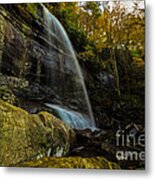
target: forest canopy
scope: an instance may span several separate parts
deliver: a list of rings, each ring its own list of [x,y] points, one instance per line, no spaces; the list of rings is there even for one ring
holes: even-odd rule
[[[51,3],[45,4],[51,13],[52,13],[58,18],[65,28],[71,40],[75,50],[77,53],[77,57],[83,61],[90,61],[98,64],[105,70],[111,73],[115,76],[116,84],[116,90],[119,97],[121,93],[121,83],[120,76],[125,76],[125,80],[126,88],[124,88],[129,90],[131,85],[128,75],[132,73],[129,67],[132,64],[136,69],[140,67],[144,66],[144,34],[145,28],[144,24],[145,16],[144,5],[144,1],[97,1],[93,2],[73,2]],[[129,54],[132,56],[131,61],[126,59],[129,59]],[[119,55],[121,58],[116,58],[118,53]],[[140,75],[138,71],[131,69]],[[119,71],[124,71],[124,74],[123,74]]]
[[[142,1],[101,1],[95,2],[72,2],[52,3],[47,5],[49,10],[58,18],[65,27],[68,32],[72,29],[79,32],[77,35],[82,36],[78,38],[85,38],[92,43],[98,52],[102,51],[103,47],[127,48],[135,55],[143,57],[144,53],[144,2]],[[83,48],[91,53],[92,47],[87,44]],[[76,40],[71,38],[72,41]]]

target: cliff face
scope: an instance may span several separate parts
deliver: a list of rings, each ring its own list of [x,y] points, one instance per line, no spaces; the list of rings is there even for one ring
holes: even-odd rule
[[[0,25],[1,23],[0,30],[0,63],[1,71],[13,75],[23,75],[27,71],[31,71],[33,68],[33,73],[36,74],[39,69],[39,60],[43,59],[45,58],[44,53],[45,55],[47,50],[46,47],[46,43],[43,36],[43,32],[44,28],[41,22],[44,21],[39,17],[44,17],[39,14],[40,13],[39,8],[42,7],[37,4],[12,4],[10,5],[0,5]]]
[[[80,75],[75,56],[69,41],[65,32],[56,18],[49,13],[47,15],[44,7],[40,4],[8,4],[6,5],[0,5],[0,20],[1,24],[0,31],[0,72],[8,76],[13,76],[24,79],[29,82],[27,89],[16,93],[21,97],[31,100],[36,100],[53,103],[54,104],[60,104],[69,107],[72,109],[81,111],[86,114],[88,110],[86,103],[83,85],[83,79]]]

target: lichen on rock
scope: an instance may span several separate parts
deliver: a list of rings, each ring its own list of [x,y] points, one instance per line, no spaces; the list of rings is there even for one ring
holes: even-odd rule
[[[27,112],[4,101],[0,100],[0,165],[5,166],[12,166],[20,162],[34,159],[39,158],[46,156],[51,156],[56,155],[58,150],[62,148],[61,155],[59,152],[59,156],[66,155],[69,150],[71,145],[75,139],[75,134],[73,130],[67,125],[63,122],[51,114],[45,112],[41,112],[37,114],[32,115]]]
[[[116,163],[108,161],[106,158],[102,157],[93,157],[89,158],[75,157],[61,157],[57,158],[53,157],[46,157],[41,159],[29,162],[21,163],[23,164],[18,164],[19,167],[39,167],[56,168],[76,168],[93,169],[120,169],[120,166]]]

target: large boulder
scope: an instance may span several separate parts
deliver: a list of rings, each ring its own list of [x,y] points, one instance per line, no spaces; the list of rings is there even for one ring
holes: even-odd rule
[[[0,100],[0,166],[12,166],[18,163],[29,160],[37,159],[46,156],[62,156],[67,154],[75,138],[75,134],[73,130],[67,125],[63,122],[52,115],[46,112],[41,112],[37,114],[32,115],[27,112],[4,101]]]

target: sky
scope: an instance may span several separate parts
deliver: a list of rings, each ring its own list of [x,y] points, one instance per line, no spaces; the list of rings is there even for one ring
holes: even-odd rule
[[[142,9],[144,9],[144,1],[142,0],[120,0],[123,6],[124,4],[125,6],[128,10],[129,12],[133,10],[134,1],[135,2],[139,3],[138,4],[138,7]],[[112,7],[113,1],[114,0],[108,0],[110,1],[105,1],[105,5],[106,7],[106,3],[109,2],[110,2],[109,5],[110,3]]]

